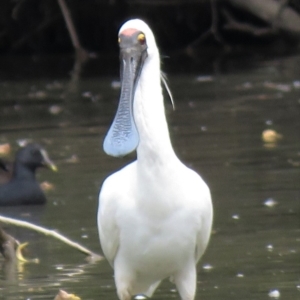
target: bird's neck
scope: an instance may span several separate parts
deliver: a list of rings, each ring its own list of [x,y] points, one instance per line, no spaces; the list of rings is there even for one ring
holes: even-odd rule
[[[17,162],[15,162],[13,170],[13,174],[12,179],[27,179],[27,180],[31,179],[35,179],[35,171],[28,167],[21,164]]]
[[[160,64],[159,53],[148,61],[146,61],[136,88],[134,104],[134,116],[140,139],[137,151],[138,163],[146,160],[151,163],[159,162],[176,157],[171,144],[168,127],[166,119],[162,91],[160,73]]]

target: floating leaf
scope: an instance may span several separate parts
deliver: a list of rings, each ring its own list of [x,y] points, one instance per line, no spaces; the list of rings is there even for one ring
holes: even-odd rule
[[[70,294],[63,290],[59,290],[58,294],[55,296],[54,300],[81,300],[81,298],[73,294]]]
[[[43,181],[45,182],[40,183],[40,186],[42,190],[46,192],[49,191],[54,190],[54,188],[55,188],[53,184],[47,181]]]
[[[11,151],[11,147],[9,143],[4,143],[6,144],[0,144],[0,156],[5,156],[9,155]]]
[[[270,129],[267,129],[262,132],[262,140],[266,143],[275,143],[282,139],[282,135],[278,133],[274,130]]]
[[[35,258],[36,259],[28,259],[24,258],[23,253],[22,255],[22,251],[28,244],[28,242],[24,242],[26,243],[19,244],[16,250],[16,256],[20,262],[27,263],[39,263],[39,259]]]

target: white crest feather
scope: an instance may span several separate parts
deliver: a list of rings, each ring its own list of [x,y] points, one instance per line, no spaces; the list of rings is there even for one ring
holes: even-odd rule
[[[171,91],[167,83],[167,78],[165,73],[161,71],[161,79],[163,83],[170,98],[172,105],[174,111],[175,109],[175,105]]]

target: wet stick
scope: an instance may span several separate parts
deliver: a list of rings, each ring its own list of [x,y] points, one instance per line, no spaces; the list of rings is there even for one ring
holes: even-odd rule
[[[17,226],[29,229],[39,232],[45,235],[50,236],[59,240],[72,247],[89,256],[91,261],[97,261],[103,259],[103,257],[93,252],[79,244],[71,240],[60,234],[54,230],[50,230],[30,223],[28,222],[15,219],[6,217],[0,215],[0,222]]]

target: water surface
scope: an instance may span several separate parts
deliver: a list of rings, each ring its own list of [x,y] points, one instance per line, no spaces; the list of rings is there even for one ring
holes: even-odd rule
[[[213,232],[209,246],[199,265],[197,299],[268,299],[270,290],[279,290],[282,299],[300,299],[299,259],[300,243],[300,195],[299,190],[300,168],[300,86],[299,57],[292,57],[260,60],[230,59],[214,64],[188,62],[173,73],[175,62],[171,59],[165,63],[176,106],[174,112],[169,99],[165,100],[170,132],[175,150],[181,160],[200,173],[211,188],[215,214]],[[96,217],[99,188],[105,177],[134,159],[134,155],[121,159],[112,158],[105,155],[102,149],[103,138],[112,120],[118,101],[118,74],[117,63],[110,64],[100,59],[89,62],[82,71],[81,77],[70,73],[74,61],[61,57],[43,59],[3,58],[0,87],[0,143],[11,143],[14,153],[19,139],[29,139],[42,143],[58,166],[58,174],[43,169],[38,172],[38,180],[51,182],[55,188],[48,193],[48,204],[44,207],[0,208],[2,215],[14,217],[56,230],[96,252],[101,253],[96,224]],[[41,263],[20,265],[15,275],[3,271],[0,276],[0,294],[3,299],[52,299],[59,289],[64,289],[85,299],[116,299],[112,270],[106,261],[88,265],[81,253],[60,242],[31,231],[6,225],[6,230],[22,241],[29,241],[28,256],[39,257]],[[178,298],[173,286],[166,280],[155,293],[154,299]],[[275,143],[265,144],[260,136],[265,129],[271,129],[283,136]],[[276,205],[269,207],[264,204],[270,198]]]

